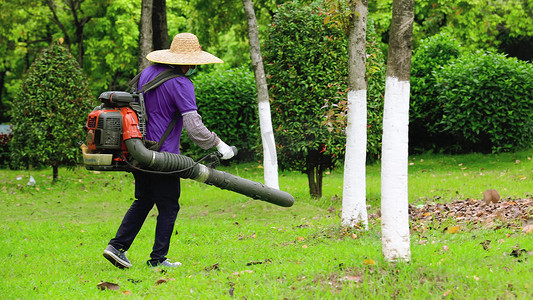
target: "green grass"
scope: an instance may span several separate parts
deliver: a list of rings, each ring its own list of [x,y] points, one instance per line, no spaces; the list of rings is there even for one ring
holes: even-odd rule
[[[130,270],[118,270],[102,257],[102,251],[113,236],[133,197],[133,180],[131,174],[106,172],[96,174],[80,168],[72,170],[61,169],[59,183],[51,184],[51,170],[23,171],[0,170],[0,291],[3,299],[91,299],[99,298],[196,299],[238,298],[243,299],[319,299],[326,298],[415,299],[440,298],[463,299],[532,298],[533,250],[533,236],[514,229],[485,230],[469,228],[453,235],[437,228],[420,233],[414,231],[411,237],[412,262],[406,263],[389,263],[382,258],[379,221],[372,220],[366,232],[341,227],[339,215],[342,193],[342,170],[334,170],[324,178],[324,197],[318,200],[309,198],[306,176],[295,172],[280,173],[280,187],[296,196],[295,206],[283,208],[189,180],[182,180],[181,210],[176,224],[169,257],[184,263],[176,270],[153,269],[144,266],[152,247],[157,210],[151,213],[127,256],[134,265]],[[409,195],[410,203],[445,202],[467,198],[480,199],[485,189],[496,188],[503,197],[533,197],[533,154],[531,150],[513,154],[445,156],[428,154],[410,158]],[[380,189],[380,165],[367,166],[367,194],[371,213],[379,209]],[[262,171],[257,164],[242,164],[218,169],[252,180],[261,181]],[[116,283],[121,291],[99,290],[96,285],[102,281]],[[528,250],[517,257],[509,255],[516,248]],[[38,183],[32,187],[26,185],[31,174]],[[480,243],[490,240],[490,248],[485,250]]]

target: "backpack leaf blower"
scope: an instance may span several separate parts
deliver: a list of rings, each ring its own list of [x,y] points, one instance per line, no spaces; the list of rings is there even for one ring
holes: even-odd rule
[[[85,127],[87,132],[87,144],[81,145],[84,164],[87,170],[104,171],[127,171],[140,170],[146,172],[177,174],[180,178],[190,179],[244,195],[254,199],[260,200],[285,207],[291,207],[294,202],[294,197],[286,192],[265,186],[264,184],[245,179],[207,166],[195,161],[190,157],[174,153],[153,151],[147,148],[144,138],[144,101],[142,93],[132,93],[120,91],[109,91],[101,94],[98,98],[102,104],[89,113]]]

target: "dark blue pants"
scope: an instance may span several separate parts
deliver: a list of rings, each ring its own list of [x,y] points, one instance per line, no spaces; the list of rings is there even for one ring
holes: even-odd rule
[[[158,211],[154,245],[148,263],[154,265],[165,260],[168,253],[171,238],[176,218],[180,208],[179,202],[180,192],[180,178],[174,175],[164,175],[139,172],[134,172],[135,184],[135,200],[125,215],[115,237],[108,243],[118,249],[128,250],[141,228],[147,216],[155,204]]]

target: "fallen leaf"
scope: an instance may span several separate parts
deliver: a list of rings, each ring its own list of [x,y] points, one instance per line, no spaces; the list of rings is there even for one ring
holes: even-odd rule
[[[157,285],[158,285],[168,282],[168,279],[162,278],[160,279],[159,279],[154,283]]]
[[[131,295],[131,292],[127,290],[120,292],[124,295]]]
[[[297,237],[297,240],[300,241],[304,241],[305,239],[306,238],[299,236],[301,237]]]
[[[101,290],[107,290],[105,289],[114,290],[119,290],[120,288],[118,284],[107,282],[101,282],[97,284],[97,288],[99,288]]]
[[[210,271],[215,270],[219,270],[219,263],[217,263],[213,265],[208,267],[204,268],[204,270],[209,272]]]
[[[491,240],[487,240],[485,241],[480,243],[482,246],[484,250],[486,250],[490,249]]]
[[[454,226],[447,228],[447,232],[451,234],[454,234],[460,232],[461,228],[461,226]]]
[[[363,262],[364,265],[376,265],[375,261],[371,259],[364,259]]]

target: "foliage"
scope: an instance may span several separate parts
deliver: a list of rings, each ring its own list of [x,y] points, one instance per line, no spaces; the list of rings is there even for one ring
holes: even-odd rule
[[[438,34],[420,42],[420,45],[414,54],[412,61],[410,85],[411,85],[409,134],[410,147],[414,149],[424,150],[428,150],[435,146],[438,141],[443,139],[442,135],[438,132],[430,132],[429,128],[438,122],[442,115],[442,111],[437,101],[437,96],[439,92],[436,87],[436,81],[434,76],[434,72],[459,56],[461,52],[460,45],[456,39],[447,34]]]
[[[12,0],[10,1],[0,1],[0,123],[8,122],[10,118],[8,111],[19,89],[22,82],[22,75],[29,67],[31,63],[42,48],[49,44],[51,40],[50,28],[45,27],[47,9],[35,1],[25,0]]]
[[[33,63],[21,88],[11,112],[13,125],[13,138],[11,142],[11,162],[14,167],[49,165],[56,167],[60,165],[74,165],[79,162],[79,151],[77,143],[82,140],[83,132],[82,126],[85,122],[86,114],[91,108],[88,98],[87,81],[77,62],[63,45],[53,44],[42,52],[39,58]]]
[[[533,79],[533,65],[501,54],[475,52],[463,55],[435,73],[436,79],[436,87],[439,91],[438,100],[438,106],[442,108],[442,119],[432,128],[432,132],[445,132],[453,138],[450,142],[454,146],[451,150],[463,152],[467,151],[494,152],[511,151],[525,147],[530,147],[533,142]]]
[[[244,68],[199,74],[193,78],[197,100],[198,110],[207,128],[215,133],[228,144],[236,146],[239,151],[237,159],[242,160],[248,160],[253,159],[260,144],[259,128],[257,112],[257,98],[254,74]],[[196,157],[205,151],[200,149],[191,142],[187,136],[183,136],[181,144],[185,155]]]
[[[97,95],[104,90],[116,90],[125,89],[130,79],[134,77],[137,71],[138,37],[139,33],[138,24],[140,17],[140,1],[133,2],[129,0],[118,0],[112,2],[106,9],[105,18],[92,18],[85,31],[86,38],[86,54],[90,59],[84,59],[84,68],[91,79],[90,84],[91,94]],[[102,39],[103,36],[107,38]]]
[[[367,91],[367,159],[370,162],[377,160],[381,154],[381,144],[383,117],[384,94],[386,70],[384,56],[376,36],[373,23],[367,24],[366,67]],[[332,101],[326,101],[326,113],[322,122],[327,128],[330,133],[339,138],[335,139],[328,139],[326,144],[327,148],[331,150],[335,159],[339,161],[344,157],[345,149],[345,137],[347,106],[347,97],[346,92],[339,92],[338,102]]]
[[[265,67],[268,74],[270,93],[272,98],[273,120],[280,157],[280,166],[285,169],[293,169],[306,172],[316,164],[323,164],[327,167],[333,167],[336,162],[342,160],[344,154],[345,140],[344,130],[347,86],[347,38],[342,27],[324,24],[325,17],[318,2],[308,6],[299,6],[291,2],[280,7],[272,25],[267,43],[265,43]],[[383,58],[372,36],[372,26],[369,27],[367,51],[369,56],[367,61],[369,97],[369,151],[371,157],[379,156],[384,83],[384,73]]]
[[[324,26],[324,17],[320,12],[318,2],[308,6],[302,6],[295,3],[288,3],[280,6],[273,20],[264,49],[264,59],[270,95],[272,99],[272,119],[279,155],[279,164],[282,169],[293,169],[306,172],[318,165],[332,167],[332,154],[324,145],[331,136],[328,131],[321,123],[322,108],[326,99],[338,99],[340,93],[344,93],[346,89],[347,75],[346,65],[347,57],[346,42],[340,29]]]
[[[480,49],[500,51],[524,60],[532,60],[532,55],[530,50],[533,43],[533,20],[531,16],[533,12],[533,1],[527,0],[494,1],[490,0],[420,0],[415,2],[415,21],[413,31],[414,48],[419,47],[417,42],[441,32],[449,34],[457,39],[463,45],[472,51]],[[369,19],[376,21],[377,31],[382,37],[383,41],[388,42],[388,31],[390,27],[392,0],[380,0],[378,1],[369,1]]]
[[[9,145],[11,138],[12,140],[12,134],[10,126],[9,129],[4,130],[0,130],[0,166],[6,166],[9,160]]]

